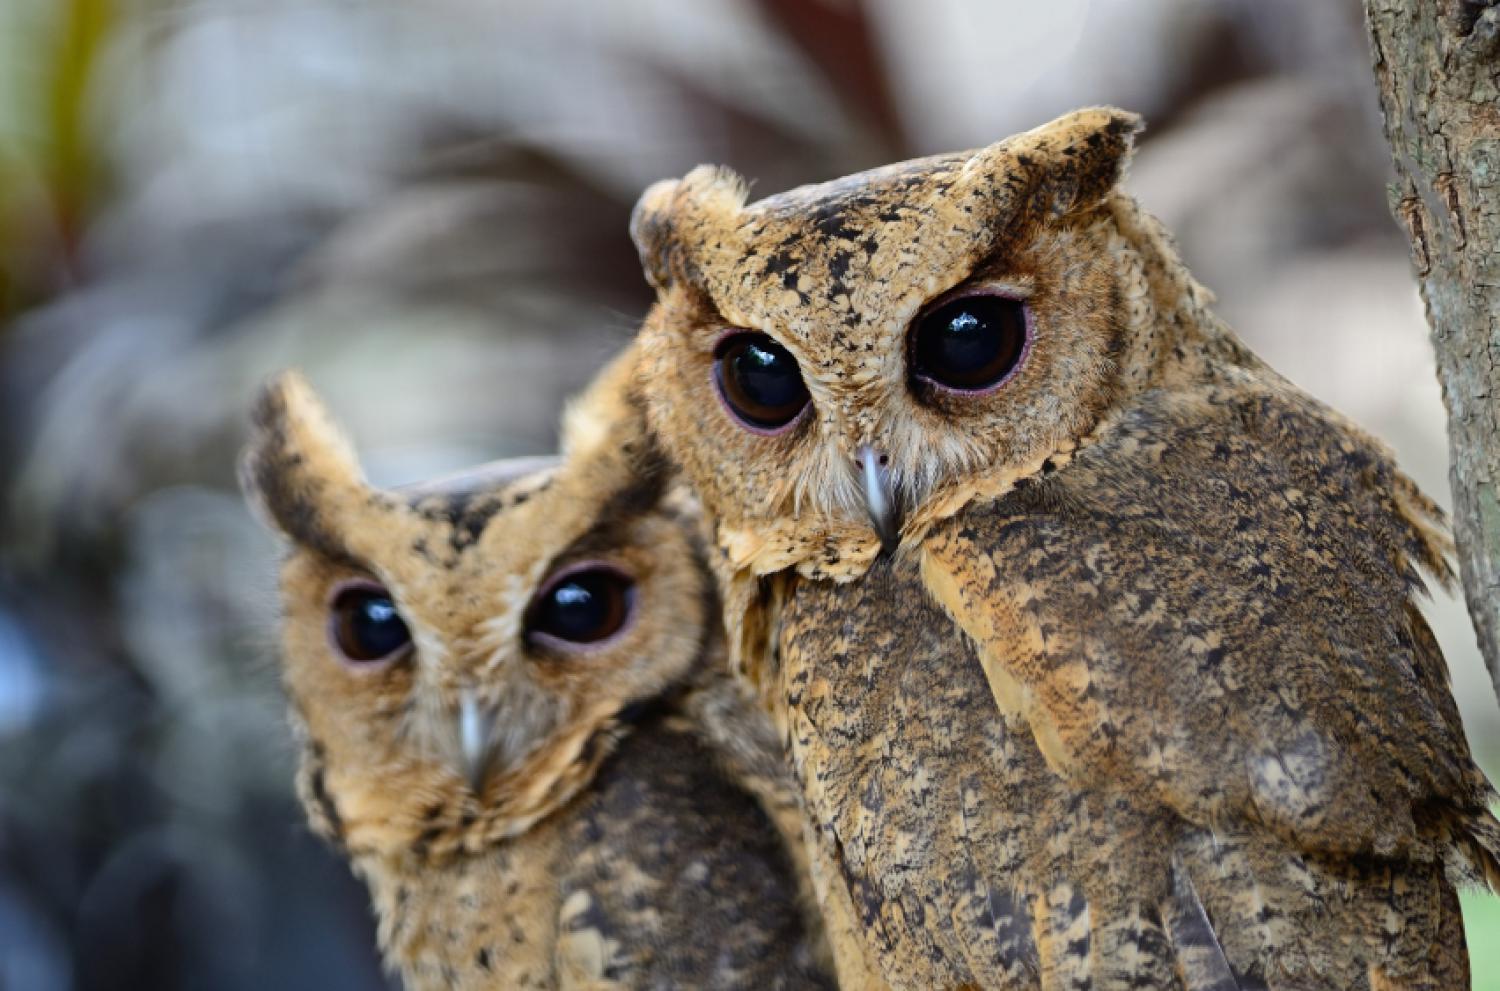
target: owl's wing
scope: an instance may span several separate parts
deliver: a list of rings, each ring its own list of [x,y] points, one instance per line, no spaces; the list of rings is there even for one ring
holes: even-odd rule
[[[558,948],[563,987],[693,987],[819,989],[828,988],[802,908],[802,896],[780,834],[754,799],[721,774],[716,757],[696,735],[652,720],[627,737],[596,780],[586,805],[573,826],[559,882],[562,895]]]
[[[1422,587],[1419,568],[1446,577],[1446,545],[1437,510],[1394,465],[1381,447],[1332,413],[1274,384],[1249,387],[1242,383],[1189,395],[1149,394],[1068,465],[989,504],[973,506],[931,530],[920,551],[924,584],[975,642],[998,706],[1027,722],[1052,770],[1077,787],[1101,786],[1155,798],[1200,827],[1245,822],[1269,829],[1304,851],[1398,853],[1420,842],[1446,846],[1494,826],[1485,809],[1489,787],[1469,757],[1440,651],[1413,600]]]

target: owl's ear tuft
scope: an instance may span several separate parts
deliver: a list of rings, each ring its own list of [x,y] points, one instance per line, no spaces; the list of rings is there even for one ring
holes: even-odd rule
[[[648,427],[644,399],[639,388],[638,347],[631,345],[600,372],[584,392],[568,404],[563,418],[562,449],[567,476],[578,479],[584,492],[609,508],[600,515],[641,512],[658,502],[672,471]]]
[[[634,422],[638,419],[638,346],[633,343],[605,366],[582,392],[568,401],[563,414],[560,449],[565,460],[586,460],[601,457],[606,451],[618,447],[624,436],[638,434],[645,426]]]
[[[252,507],[269,525],[294,541],[339,560],[350,556],[338,522],[352,499],[367,503],[373,493],[364,481],[352,449],[304,378],[296,372],[285,372],[263,386],[252,413],[253,435],[240,460],[240,483]]]
[[[738,210],[746,201],[748,188],[743,179],[730,169],[701,164],[680,180],[662,180],[647,188],[633,210],[630,225],[631,236],[637,247],[648,282],[655,288],[663,289],[688,277],[684,249],[691,249],[719,219]]]
[[[669,255],[674,237],[672,229],[672,217],[676,191],[680,184],[680,180],[661,180],[648,187],[633,209],[629,225],[630,233],[639,253],[643,270],[649,284],[659,290],[671,284]]]
[[[979,152],[971,164],[993,181],[1005,177],[1015,177],[1023,188],[1025,214],[1062,216],[1094,206],[1120,184],[1133,153],[1135,138],[1144,126],[1140,115],[1110,107],[1079,109]]]

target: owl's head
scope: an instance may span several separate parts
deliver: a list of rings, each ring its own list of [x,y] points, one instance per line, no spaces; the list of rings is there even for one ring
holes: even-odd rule
[[[627,421],[628,361],[622,359],[569,414],[561,463],[528,459],[497,463],[457,476],[404,489],[380,490],[366,482],[349,447],[302,378],[288,373],[265,388],[256,411],[256,436],[243,463],[244,484],[266,517],[293,545],[282,571],[284,679],[305,743],[299,787],[315,826],[354,854],[445,856],[520,834],[584,787],[631,719],[682,683],[706,648],[712,604],[689,510],[662,501],[663,471],[646,446],[601,428]]]
[[[1122,388],[1141,386],[1172,345],[1141,312],[1143,287],[1167,277],[1137,259],[1133,272],[1117,249],[1123,195],[1116,193],[1140,120],[1124,111],[1092,108],[978,151],[916,160],[746,203],[745,185],[732,174],[708,166],[649,188],[636,208],[631,229],[659,299],[640,336],[651,423],[719,523],[721,541],[735,565],[763,574],[795,565],[805,573],[847,577],[971,500],[1043,471],[1085,437]]]

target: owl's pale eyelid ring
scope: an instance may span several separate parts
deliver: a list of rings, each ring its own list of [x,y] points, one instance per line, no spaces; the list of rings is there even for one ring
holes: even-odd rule
[[[718,358],[720,350],[727,340],[742,335],[763,335],[770,338],[792,354],[791,350],[774,335],[751,328],[735,326],[725,326],[715,337],[711,351],[710,382],[716,399],[722,411],[728,416],[735,426],[748,433],[767,438],[777,438],[786,436],[804,422],[813,406],[812,397],[793,418],[781,426],[770,428],[758,426],[741,417],[730,405],[724,394],[724,390],[721,380],[721,363]]]
[[[362,590],[389,597],[395,605],[395,597],[386,586],[373,579],[360,577],[337,582],[330,590],[325,602],[325,637],[329,648],[342,668],[356,676],[372,676],[385,672],[412,653],[415,645],[412,641],[382,657],[366,661],[355,660],[347,656],[338,643],[338,618],[334,607],[342,596],[349,591]],[[407,622],[397,603],[397,613]]]
[[[602,639],[588,643],[570,641],[546,633],[523,628],[523,640],[527,643],[554,652],[576,656],[583,656],[609,648],[629,635],[636,623],[639,579],[628,570],[615,562],[604,559],[586,559],[566,565],[548,576],[527,604],[524,615],[529,616],[534,606],[569,578],[582,573],[596,571],[610,572],[625,582],[625,617],[618,629]]]
[[[979,397],[998,392],[1020,375],[1028,362],[1036,339],[1035,320],[1029,293],[1021,293],[1005,286],[961,286],[945,293],[921,308],[908,325],[906,347],[906,361],[909,369],[913,367],[913,348],[912,331],[925,316],[958,299],[980,296],[988,296],[1009,300],[1021,306],[1024,320],[1025,334],[1021,352],[1008,372],[994,383],[975,389],[960,388],[944,384],[914,371],[909,372],[912,382],[920,382],[924,388],[959,397]]]

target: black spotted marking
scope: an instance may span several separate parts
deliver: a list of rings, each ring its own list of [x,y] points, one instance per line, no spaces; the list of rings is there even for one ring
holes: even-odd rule
[[[308,798],[313,802],[327,832],[327,839],[337,847],[344,846],[345,832],[343,822],[336,805],[326,788],[326,751],[321,743],[314,741],[309,746],[306,766]]]
[[[805,305],[809,299],[809,295],[798,288],[800,276],[796,268],[791,268],[782,273],[781,278],[783,288],[793,292],[797,295],[800,302]]]
[[[461,553],[476,542],[490,521],[504,506],[504,501],[489,494],[479,495],[465,490],[449,493],[424,495],[414,501],[412,507],[422,518],[434,522],[446,523],[450,527],[449,544],[454,553]]]
[[[641,456],[639,465],[630,484],[613,493],[600,510],[598,516],[601,520],[616,522],[635,518],[650,511],[656,506],[664,492],[670,470],[668,463],[654,451]]]
[[[616,714],[615,718],[618,723],[636,727],[657,721],[679,709],[680,690],[675,690],[654,697],[632,701],[621,708]]]
[[[794,273],[798,262],[798,256],[789,250],[778,250],[767,257],[761,268],[761,273],[763,277],[768,279],[773,276],[780,276],[785,278],[788,273]],[[795,285],[795,275],[793,275],[793,285]]]
[[[559,461],[550,455],[498,461],[451,476],[399,488],[394,492],[404,499],[407,508],[426,521],[448,525],[450,550],[456,555],[474,545],[496,515],[508,509],[525,503],[533,495],[546,491],[553,481],[550,475],[515,492],[518,483],[523,483],[556,467]],[[435,555],[424,537],[413,544],[413,550],[426,560],[435,561]]]
[[[834,201],[814,212],[813,225],[821,234],[830,239],[851,241],[856,239],[860,233],[858,229],[849,225],[845,215],[846,207],[856,204]]]
[[[800,225],[810,213],[821,231],[832,236],[850,237],[844,218],[851,213],[872,209],[897,197],[891,194],[902,191],[937,189],[941,191],[950,188],[953,180],[951,171],[962,165],[968,155],[955,153],[902,162],[813,185],[801,187],[768,197],[755,205],[756,210],[774,220],[796,220]],[[794,243],[802,238],[801,233],[788,234],[787,242]]]
[[[443,834],[445,830],[441,825],[434,825],[424,829],[413,841],[410,845],[411,852],[420,859],[425,858],[430,851],[431,847]]]
[[[848,275],[854,256],[853,252],[845,249],[838,249],[829,262],[828,268],[831,284],[829,291],[830,295],[848,295],[848,290],[845,281]]]
[[[481,970],[488,973],[492,970],[493,964],[489,947],[483,947],[476,953],[475,960],[476,966]]]

